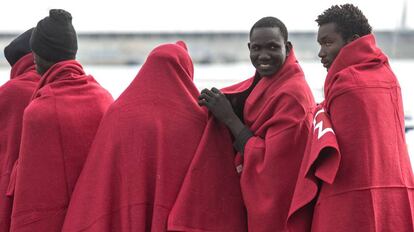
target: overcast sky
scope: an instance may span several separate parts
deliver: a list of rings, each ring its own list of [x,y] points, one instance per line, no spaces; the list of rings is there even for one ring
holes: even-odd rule
[[[290,31],[307,30],[317,31],[317,26],[314,21],[317,15],[334,4],[352,3],[358,6],[364,13],[375,30],[385,30],[397,28],[401,23],[404,1],[407,3],[407,27],[414,30],[414,0],[354,0],[343,1],[321,0],[252,0],[248,1],[236,0],[148,0],[144,1],[136,0],[87,0],[77,1],[41,0],[26,1],[18,0],[1,0],[0,7],[1,11],[0,18],[0,32],[21,32],[35,25],[41,19],[48,15],[48,9],[61,8],[71,12],[75,29],[79,32],[143,32],[166,31],[170,32],[191,31],[248,31],[257,20],[265,16],[275,16],[284,21]]]

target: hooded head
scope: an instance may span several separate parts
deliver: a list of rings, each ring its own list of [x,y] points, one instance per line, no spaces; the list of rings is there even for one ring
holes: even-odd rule
[[[30,39],[32,32],[34,28],[31,28],[17,37],[8,45],[4,48],[4,53],[5,57],[11,66],[12,66],[21,58],[27,54],[31,52],[30,43]]]

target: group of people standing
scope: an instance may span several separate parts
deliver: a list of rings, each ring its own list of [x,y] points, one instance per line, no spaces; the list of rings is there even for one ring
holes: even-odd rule
[[[10,80],[0,88],[0,231],[77,232],[187,231],[192,232],[294,231],[337,232],[362,231],[414,231],[414,180],[405,140],[403,108],[400,87],[386,56],[376,45],[372,29],[363,13],[354,4],[333,5],[317,17],[319,52],[322,64],[328,71],[324,87],[325,101],[316,104],[288,37],[288,31],[283,22],[274,17],[265,17],[256,22],[250,30],[248,46],[251,61],[255,69],[254,75],[246,80],[220,90],[215,88],[198,91],[194,84],[194,67],[184,41],[161,45],[152,50],[136,77],[116,101],[83,68],[76,59],[77,39],[71,16],[67,11],[54,9],[33,28],[20,35],[3,50],[11,68]]]

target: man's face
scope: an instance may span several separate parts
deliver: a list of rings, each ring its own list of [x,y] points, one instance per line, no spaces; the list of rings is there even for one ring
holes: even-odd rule
[[[342,47],[348,43],[344,40],[339,32],[337,32],[335,23],[328,23],[320,26],[318,31],[317,40],[320,45],[320,50],[318,55],[321,59],[321,62],[328,71],[329,69]]]
[[[248,46],[250,51],[250,58],[253,65],[261,77],[266,76],[271,76],[277,72],[281,68],[285,61],[287,53],[286,44],[281,33],[279,28],[275,27],[271,27],[267,28],[255,28],[252,32]]]

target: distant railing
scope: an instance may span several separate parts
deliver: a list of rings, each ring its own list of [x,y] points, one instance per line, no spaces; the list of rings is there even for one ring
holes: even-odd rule
[[[152,33],[79,33],[78,38],[79,48],[77,57],[83,64],[111,65],[140,64],[144,62],[149,52],[156,46],[163,43],[170,43],[179,40],[184,40],[187,44],[191,55],[195,63],[225,63],[244,62],[249,61],[247,45],[249,37],[247,32],[202,32],[186,33],[182,32],[176,33]],[[380,31],[374,32],[379,46],[386,54],[392,58],[407,59],[414,59],[414,31],[399,31],[397,41],[396,40],[395,31]],[[316,32],[290,32],[289,39],[293,43],[296,54],[299,60],[316,60],[319,47],[316,41]],[[0,33],[0,48],[3,48],[17,35],[12,33]],[[0,56],[0,65],[7,65],[4,55],[1,51]]]

